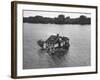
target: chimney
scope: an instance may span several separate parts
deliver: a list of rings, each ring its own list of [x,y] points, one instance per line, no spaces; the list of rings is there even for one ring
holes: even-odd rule
[[[59,37],[59,34],[57,34],[57,37]]]

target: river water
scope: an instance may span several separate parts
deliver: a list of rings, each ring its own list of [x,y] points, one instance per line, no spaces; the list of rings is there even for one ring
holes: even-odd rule
[[[90,60],[91,54],[90,54],[91,52],[91,43],[90,45],[91,39],[91,25],[65,25],[49,24],[36,24],[24,23],[23,26],[23,69],[32,69],[49,68],[66,67],[75,67],[86,66],[90,66],[91,64],[91,58]],[[44,40],[45,40],[51,35],[57,35],[55,34],[60,34],[58,35],[69,37],[70,41],[68,42],[70,42],[70,46],[68,51],[62,56],[51,55],[47,53],[46,52],[41,50],[41,48],[37,45],[37,41],[41,39]]]

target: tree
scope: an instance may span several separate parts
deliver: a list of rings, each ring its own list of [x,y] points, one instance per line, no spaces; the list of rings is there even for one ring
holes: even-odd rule
[[[87,22],[87,17],[83,15],[81,15],[79,19],[79,23],[82,24],[86,24]]]
[[[38,40],[37,43],[43,50],[44,42],[43,40]]]
[[[61,14],[62,15],[58,15],[58,17],[56,19],[56,23],[59,24],[65,24],[65,16]]]

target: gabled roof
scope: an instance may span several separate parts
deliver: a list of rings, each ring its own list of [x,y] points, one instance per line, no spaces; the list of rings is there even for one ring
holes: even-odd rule
[[[70,39],[66,37],[56,36],[58,35],[51,35],[46,41],[46,43],[54,44],[58,42],[59,40],[59,38],[61,38],[60,42],[65,41]]]
[[[51,43],[49,44],[56,43],[58,39],[56,35],[51,35],[46,41],[46,43]]]
[[[65,41],[70,39],[67,37],[62,37],[62,40],[66,40]]]

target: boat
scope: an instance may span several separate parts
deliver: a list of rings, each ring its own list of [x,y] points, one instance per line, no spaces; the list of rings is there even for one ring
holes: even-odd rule
[[[69,49],[70,44],[69,43],[69,38],[64,36],[60,36],[59,34],[55,35],[51,35],[46,41],[40,40],[37,41],[38,45],[40,46],[42,50],[46,50],[48,53],[52,53],[64,51]]]

